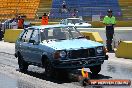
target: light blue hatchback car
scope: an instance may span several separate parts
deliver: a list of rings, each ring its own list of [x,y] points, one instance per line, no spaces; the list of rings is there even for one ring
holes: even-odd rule
[[[93,74],[97,74],[100,72],[101,68],[101,64],[103,64],[104,60],[108,60],[108,56],[106,54],[103,44],[89,40],[86,39],[75,27],[58,24],[58,25],[37,26],[35,26],[29,27],[23,30],[15,44],[15,56],[18,57],[18,61],[19,67],[21,71],[25,71],[27,70],[29,65],[35,65],[40,66],[45,68],[45,73],[47,74],[51,74],[55,71],[59,69],[68,70],[75,69],[79,69],[83,67],[85,67],[90,68],[90,69]]]

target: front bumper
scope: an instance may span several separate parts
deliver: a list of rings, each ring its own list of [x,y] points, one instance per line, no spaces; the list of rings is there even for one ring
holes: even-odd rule
[[[71,59],[65,60],[55,61],[53,62],[53,66],[54,68],[63,69],[81,69],[83,67],[90,67],[103,64],[104,60],[108,60],[108,56],[107,55],[105,56],[93,57],[85,58]]]

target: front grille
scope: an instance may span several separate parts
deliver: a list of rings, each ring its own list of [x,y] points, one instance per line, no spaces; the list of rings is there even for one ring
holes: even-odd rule
[[[89,51],[89,57],[95,57],[96,56],[95,49],[94,48],[90,48]]]
[[[91,49],[84,49],[76,50],[72,50],[68,52],[68,57],[72,59],[82,58],[93,57],[95,56],[95,49],[93,48],[89,48]]]

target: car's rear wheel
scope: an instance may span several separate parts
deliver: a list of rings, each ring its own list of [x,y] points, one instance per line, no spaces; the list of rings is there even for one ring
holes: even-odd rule
[[[90,71],[91,71],[93,75],[98,75],[98,74],[101,70],[101,65],[95,65],[97,66],[90,67]]]
[[[24,61],[23,57],[20,55],[19,55],[18,59],[18,63],[20,71],[27,71],[28,67],[28,63]]]

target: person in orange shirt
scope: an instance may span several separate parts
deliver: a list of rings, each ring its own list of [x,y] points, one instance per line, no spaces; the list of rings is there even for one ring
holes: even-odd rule
[[[44,13],[43,17],[42,15],[41,25],[48,25],[48,23],[49,15],[48,17],[46,13]]]
[[[20,17],[19,15],[18,20],[18,29],[23,29],[24,27],[24,20],[21,15]]]

